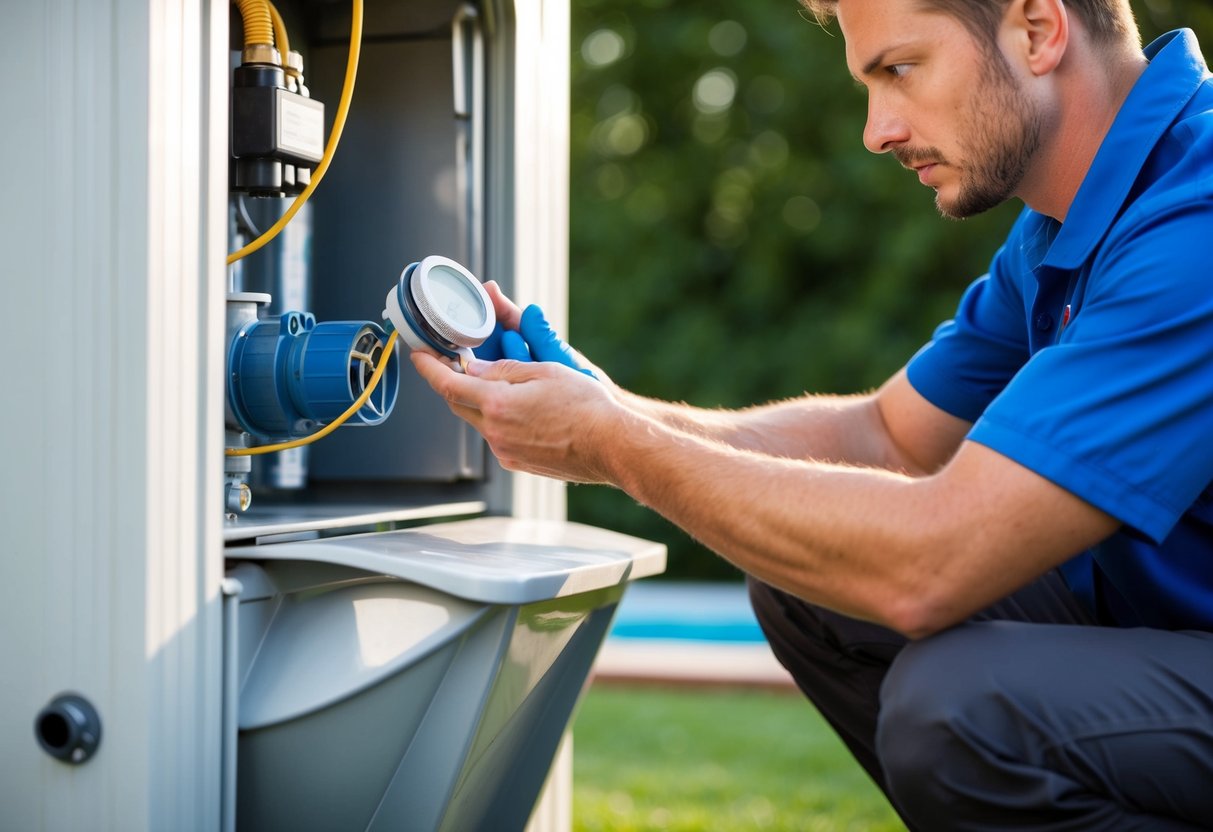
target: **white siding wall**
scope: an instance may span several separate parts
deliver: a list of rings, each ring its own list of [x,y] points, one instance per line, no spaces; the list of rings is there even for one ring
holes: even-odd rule
[[[218,824],[219,631],[221,424],[219,345],[222,337],[223,171],[202,156],[218,110],[203,54],[212,37],[226,39],[227,3],[156,0],[43,0],[7,4],[0,32],[3,192],[0,202],[0,251],[4,251],[0,447],[6,469],[0,506],[4,544],[0,550],[0,663],[0,827],[7,829],[184,829]],[[34,743],[34,716],[55,694],[68,690],[87,696],[100,712],[104,734],[97,756],[77,768],[51,759]]]

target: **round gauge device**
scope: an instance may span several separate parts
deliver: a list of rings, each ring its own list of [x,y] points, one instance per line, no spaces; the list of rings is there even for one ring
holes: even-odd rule
[[[399,332],[410,348],[427,350],[461,365],[471,357],[471,349],[483,343],[493,331],[496,322],[492,302],[479,280],[460,264],[446,257],[432,255],[405,267],[396,286],[387,294],[384,315]]]

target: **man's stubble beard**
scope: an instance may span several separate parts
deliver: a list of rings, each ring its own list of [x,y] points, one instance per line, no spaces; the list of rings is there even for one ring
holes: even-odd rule
[[[993,208],[1012,197],[1022,182],[1041,143],[1043,117],[1038,108],[1017,85],[1001,54],[993,54],[985,65],[979,86],[962,121],[972,139],[963,145],[969,168],[962,176],[957,198],[949,205],[936,196],[936,207],[944,217],[960,220],[977,215]]]

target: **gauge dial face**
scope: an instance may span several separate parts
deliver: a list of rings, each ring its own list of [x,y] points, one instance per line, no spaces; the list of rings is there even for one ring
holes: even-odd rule
[[[492,302],[478,279],[458,263],[437,255],[431,255],[406,271],[402,279],[410,284],[410,293],[421,321],[442,341],[458,347],[478,347],[492,332],[496,322]]]
[[[439,313],[462,329],[474,330],[483,326],[488,315],[480,295],[464,275],[445,265],[435,265],[428,272],[430,279],[428,288],[433,302],[431,310]]]

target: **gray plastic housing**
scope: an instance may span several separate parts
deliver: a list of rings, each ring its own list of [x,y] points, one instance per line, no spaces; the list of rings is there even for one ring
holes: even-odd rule
[[[484,518],[396,532],[228,549],[229,575],[240,580],[237,811],[239,829],[392,829],[427,830],[523,829],[627,583],[665,569],[665,547],[616,533],[570,523]]]

